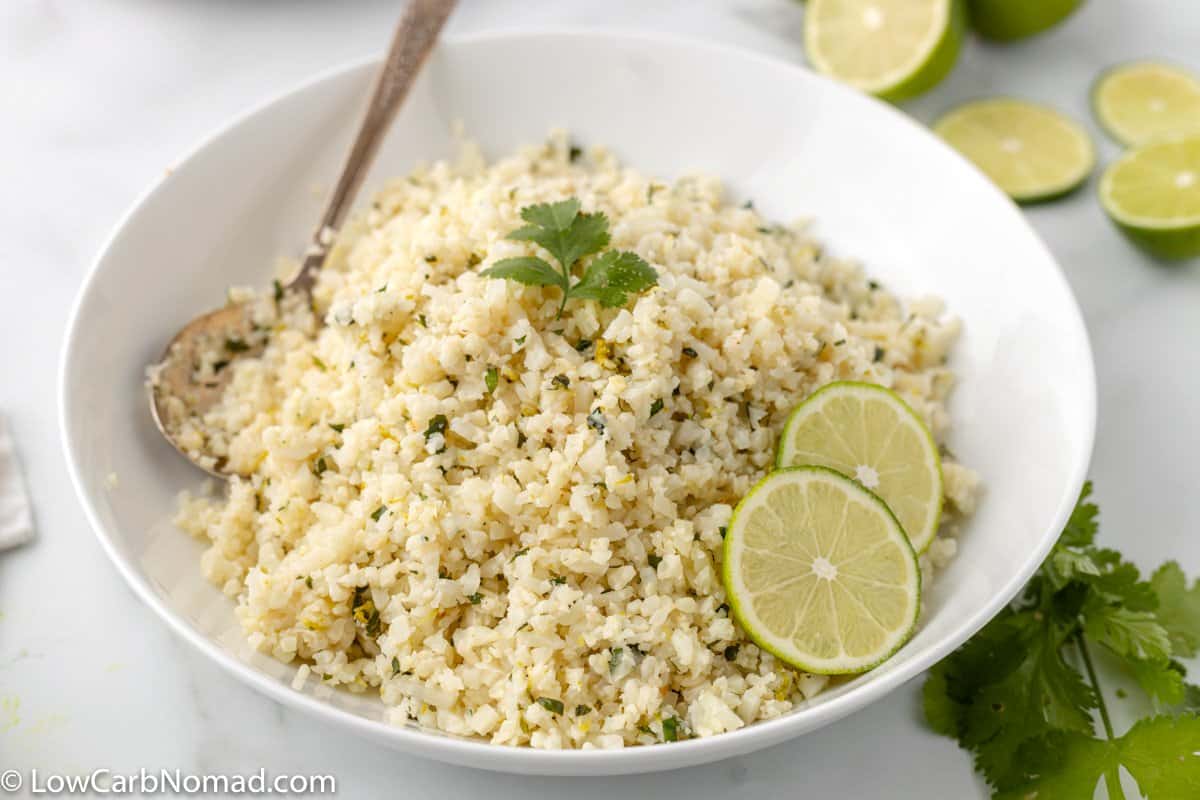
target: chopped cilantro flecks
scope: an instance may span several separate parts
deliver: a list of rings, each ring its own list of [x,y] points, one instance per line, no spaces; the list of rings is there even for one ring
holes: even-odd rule
[[[313,587],[313,580],[311,575],[305,577],[305,581],[307,588],[312,589]]]
[[[485,373],[485,384],[489,394],[494,393],[498,387],[499,373],[495,367],[488,367]]]
[[[682,348],[682,354],[691,358],[695,358],[698,356],[698,352],[693,348],[691,346]]]
[[[551,383],[558,388],[565,389],[569,388],[570,384],[570,380],[565,374],[558,374],[553,377]]]
[[[346,425],[338,423],[340,424],[329,424],[329,427],[333,430],[338,433],[342,433]]]
[[[423,258],[428,263],[437,263],[438,259],[437,255],[428,255]]]
[[[847,340],[843,338],[838,340],[834,342],[834,346],[841,346],[845,345]]]
[[[568,153],[569,162],[575,162],[580,158],[583,152],[581,148],[575,145],[570,145]]]
[[[586,339],[580,339],[574,346],[575,350],[580,353],[584,352],[591,347],[593,343],[592,340]]]
[[[648,563],[651,568],[657,569],[663,558],[655,554],[650,554],[647,559]]]
[[[387,511],[387,506],[382,505],[370,514],[371,518],[375,521],[378,522]]]
[[[874,354],[873,361],[878,362],[882,361],[886,354],[885,349],[877,345],[876,345],[874,349]]]
[[[381,629],[381,618],[371,596],[370,588],[365,586],[355,588],[351,609],[352,615],[356,623],[362,626],[369,637],[377,637]]]
[[[590,706],[581,704],[576,706],[575,711],[575,716],[583,716],[588,714],[592,712],[592,708]]]
[[[477,253],[473,252],[469,254],[467,262],[468,266],[472,268],[483,262],[483,257]]]
[[[284,291],[283,287],[280,281],[277,279],[273,281],[274,295],[274,299],[276,303],[283,299]]]
[[[653,401],[650,407],[649,417],[653,417],[664,409],[664,401],[660,398]]]
[[[425,314],[418,314],[418,321],[421,326],[427,329],[428,325],[427,320]]]
[[[586,419],[588,427],[593,429],[599,434],[603,435],[605,431],[606,425],[604,417],[598,408],[589,413]]]
[[[561,700],[545,697],[540,697],[535,701],[544,708],[554,714],[562,714],[564,710],[564,706]]]
[[[443,435],[443,442],[448,425],[448,421],[445,415],[439,414],[432,417],[424,433],[424,437],[427,443],[434,435]],[[446,449],[444,442],[442,446],[438,451],[440,453]]]
[[[619,647],[615,647],[610,650],[609,666],[610,674],[614,674],[621,664],[623,653],[623,648]]]
[[[327,366],[321,359],[314,355],[312,356],[312,360],[314,364],[319,370],[324,371],[327,369]]]
[[[731,662],[736,661],[740,649],[738,645],[729,645],[724,650],[724,656],[726,660]]]
[[[674,742],[678,740],[678,719],[674,717],[664,717],[661,722],[663,734],[663,740],[666,742]]]
[[[720,526],[718,529],[720,535],[723,540],[726,536],[727,532],[727,526]]]
[[[322,475],[328,468],[325,458],[323,456],[318,458],[313,468],[313,473],[318,476]]]
[[[558,576],[553,574],[549,580],[552,585],[564,585],[568,580],[564,577]]]
[[[513,560],[520,557],[525,555],[529,552],[529,548],[525,547],[527,548],[522,548],[516,552],[513,556]]]
[[[398,657],[394,656],[391,659],[392,677],[394,677],[401,673],[401,666]]]
[[[482,594],[476,591],[467,597],[468,601],[473,605],[479,605],[483,598]]]
[[[519,430],[518,429],[517,445],[519,449],[524,446],[528,439],[525,433]]]
[[[527,339],[527,335],[523,335],[513,340],[517,347],[523,346]]]

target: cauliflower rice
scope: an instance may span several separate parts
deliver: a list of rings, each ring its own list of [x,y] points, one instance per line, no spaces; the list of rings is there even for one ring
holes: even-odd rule
[[[903,304],[852,264],[828,257],[797,227],[773,226],[751,207],[726,204],[717,180],[693,176],[668,185],[622,167],[602,148],[581,155],[559,134],[489,166],[471,145],[455,163],[438,162],[386,187],[366,214],[343,231],[307,307],[260,295],[256,315],[271,337],[262,358],[238,358],[222,402],[186,436],[190,447],[220,455],[238,473],[222,496],[183,496],[176,524],[212,544],[202,558],[203,573],[233,599],[251,646],[285,662],[299,662],[297,688],[307,679],[379,694],[393,718],[502,744],[552,748],[610,748],[716,734],[782,714],[826,686],[827,677],[797,673],[752,644],[729,616],[719,573],[723,529],[740,497],[769,470],[786,415],[816,388],[835,380],[862,380],[892,387],[922,416],[940,443],[948,426],[945,401],[955,379],[944,362],[960,327],[930,298]],[[573,197],[609,216],[613,248],[635,251],[659,272],[658,285],[618,310],[574,300],[557,320],[558,292],[482,277],[479,272],[499,259],[536,252],[528,243],[508,241],[523,206]],[[976,477],[947,456],[943,462],[947,512],[941,533],[921,560],[927,574],[954,556],[956,522],[972,511]]]

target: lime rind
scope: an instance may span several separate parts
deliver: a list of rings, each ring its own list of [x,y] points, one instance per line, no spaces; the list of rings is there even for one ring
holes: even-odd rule
[[[1184,68],[1167,62],[1143,59],[1115,64],[1104,70],[1093,82],[1089,92],[1089,99],[1092,112],[1098,124],[1111,139],[1126,147],[1133,147],[1158,139],[1200,133],[1200,119],[1190,123],[1181,123],[1179,127],[1168,130],[1162,129],[1152,134],[1141,135],[1132,132],[1114,118],[1114,114],[1103,96],[1105,90],[1111,88],[1113,81],[1128,77],[1138,72],[1157,72],[1169,79],[1191,86],[1200,102],[1200,79]]]
[[[935,496],[933,513],[925,529],[914,534],[904,529],[917,554],[926,551],[935,537],[940,525],[943,506],[944,479],[938,447],[928,427],[920,417],[901,397],[891,390],[877,384],[854,381],[839,381],[825,385],[813,393],[792,411],[785,423],[776,454],[775,465],[778,470],[798,466],[790,462],[794,453],[795,428],[806,418],[817,411],[824,400],[844,392],[859,392],[874,393],[885,399],[897,410],[906,415],[916,430],[920,432],[927,447],[926,461],[934,465]]]
[[[1152,158],[1155,151],[1180,146],[1192,146],[1196,153],[1195,179],[1200,180],[1200,134],[1156,140],[1130,150],[1106,169],[1101,179],[1098,192],[1101,204],[1118,229],[1132,242],[1156,258],[1166,261],[1178,261],[1200,256],[1200,210],[1193,214],[1171,217],[1153,217],[1130,213],[1114,199],[1114,187],[1123,171],[1141,159]]]
[[[791,667],[813,674],[836,675],[866,673],[888,660],[905,645],[915,632],[921,609],[922,577],[917,555],[898,519],[883,500],[857,482],[830,468],[807,465],[778,469],[760,480],[736,506],[729,522],[723,548],[722,578],[731,612],[738,623],[758,646]],[[736,546],[740,537],[739,516],[749,508],[755,497],[771,483],[794,475],[820,475],[832,478],[873,505],[890,521],[898,535],[895,540],[907,556],[912,583],[912,608],[904,626],[897,630],[888,646],[869,659],[862,659],[851,664],[832,663],[827,659],[812,659],[780,646],[778,637],[768,635],[763,632],[756,615],[744,606],[737,590],[739,584],[735,577],[740,561]]]
[[[968,160],[1015,202],[1022,205],[1033,205],[1057,200],[1074,193],[1086,184],[1095,170],[1097,159],[1095,144],[1085,128],[1073,119],[1046,105],[1004,96],[975,99],[958,105],[937,119],[932,127],[935,133]],[[1078,147],[1074,168],[1055,180],[1047,180],[1038,185],[1022,189],[1017,188],[961,147],[961,141],[956,143],[953,131],[955,125],[961,125],[973,115],[988,107],[1008,105],[1014,113],[1034,113],[1043,115],[1046,121],[1052,120],[1068,133]]]
[[[1083,4],[1083,0],[969,0],[969,11],[972,28],[983,37],[995,41],[1011,41],[1038,34],[1056,26],[1073,14]]]
[[[897,102],[915,97],[934,87],[946,77],[956,64],[967,25],[964,0],[943,0],[944,11],[939,24],[931,28],[930,34],[915,51],[911,61],[872,81],[850,80],[840,74],[837,68],[823,55],[817,34],[822,5],[830,0],[809,0],[805,13],[805,49],[812,67],[823,73],[890,102]]]

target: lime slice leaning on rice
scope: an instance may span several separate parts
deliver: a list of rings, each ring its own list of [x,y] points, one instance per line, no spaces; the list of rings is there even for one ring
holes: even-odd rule
[[[821,388],[801,404],[790,416],[784,428],[777,455],[777,467],[816,465],[831,468],[851,478],[879,496],[896,515],[916,552],[924,552],[938,530],[942,500],[942,474],[937,447],[922,420],[894,393],[879,385],[840,381]]]
[[[965,26],[965,14],[961,0],[808,0],[805,7],[805,49],[808,60],[818,70],[862,90],[893,101],[915,96],[933,87],[949,73],[957,59]]]
[[[1105,72],[1092,89],[1092,107],[1099,122],[1114,139],[1126,146],[1141,144],[1158,138],[1200,132],[1200,80],[1181,69],[1167,64],[1143,61],[1120,65]]]
[[[1200,134],[1178,139],[1157,141],[1132,150],[1108,167],[1101,180],[1099,191],[1101,203],[1109,215],[1129,239],[1159,258],[1175,260],[1200,256]]]
[[[724,545],[723,579],[733,614],[755,643],[793,667],[817,674],[861,673],[888,659],[912,634],[920,610],[920,572],[915,554],[900,524],[882,500],[843,475],[822,467],[799,467],[776,471],[756,485],[738,505],[728,527]]]
[[[1006,194],[1019,203],[1041,202],[1063,196],[1078,188],[1090,176],[1095,164],[1095,151],[1090,137],[1082,127],[1054,110],[1037,104],[1008,98],[995,98],[969,102],[951,111],[934,124],[935,132],[989,176]]]

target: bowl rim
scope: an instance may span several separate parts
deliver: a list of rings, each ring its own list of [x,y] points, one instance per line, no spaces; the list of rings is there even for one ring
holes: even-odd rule
[[[1016,215],[1053,268],[1049,279],[1060,282],[1073,313],[1070,321],[1083,347],[1085,440],[1066,484],[1072,490],[1061,499],[1052,526],[996,595],[942,638],[901,665],[849,692],[812,707],[803,717],[792,713],[753,723],[732,732],[671,744],[669,758],[656,746],[627,747],[619,750],[540,749],[497,744],[368,719],[291,688],[221,648],[165,604],[146,579],[123,554],[88,493],[74,443],[77,435],[70,421],[76,400],[68,395],[81,312],[114,245],[132,221],[170,179],[170,170],[156,178],[119,218],[90,265],[71,306],[60,356],[56,383],[61,440],[71,482],[89,524],[107,555],[135,594],[181,638],[238,679],[273,700],[367,738],[416,755],[489,770],[554,775],[625,774],[649,772],[709,762],[767,747],[836,721],[875,702],[937,663],[977,632],[1007,605],[1042,563],[1069,517],[1086,477],[1095,443],[1097,396],[1094,356],[1080,307],[1056,258],[1023,214]],[[704,52],[717,58],[734,58],[826,82],[836,91],[858,93],[800,64],[738,46],[688,36],[613,29],[551,26],[525,29],[497,30],[446,36],[440,46],[470,46],[508,39],[536,40],[570,38],[611,46],[625,44]],[[380,62],[380,54],[344,62],[271,94],[204,135],[173,163],[189,162],[230,133],[287,98]],[[937,138],[931,131],[892,105],[868,96],[879,111],[924,137]],[[988,180],[974,165],[944,144],[948,154]],[[993,187],[997,199],[1011,204],[1009,198]]]

